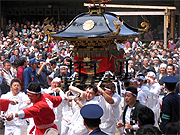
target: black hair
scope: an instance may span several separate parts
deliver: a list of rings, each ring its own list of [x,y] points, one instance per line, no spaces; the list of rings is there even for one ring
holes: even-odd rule
[[[16,48],[17,49],[13,49],[15,50],[13,51],[18,50],[18,54],[20,51],[20,50]]]
[[[11,63],[9,59],[5,59],[3,62],[3,66],[5,66],[6,63]]]
[[[173,68],[174,71],[175,69],[175,68],[173,64],[168,64],[167,67],[170,66],[174,67]]]
[[[29,84],[27,88],[29,90],[35,92],[40,92],[41,90],[40,84],[38,83],[33,82],[29,83]]]
[[[161,131],[156,127],[152,125],[145,125],[141,127],[137,130],[136,134],[139,135],[162,135]]]
[[[13,63],[13,66],[17,68],[19,65],[19,63],[20,59],[15,59]]]
[[[56,63],[56,61],[54,60],[52,60],[50,61],[51,65],[55,65]]]
[[[115,84],[111,82],[108,83],[107,84],[106,82],[105,87],[109,89],[114,93],[115,93]]]
[[[138,110],[137,119],[139,123],[139,125],[140,127],[146,125],[150,124],[153,125],[154,125],[154,112],[149,108],[145,106],[143,107]]]
[[[100,118],[96,119],[91,119],[83,118],[86,125],[90,128],[100,127],[99,126],[100,122]]]
[[[165,49],[162,50],[167,52],[167,50]]]
[[[19,66],[23,66],[24,64],[27,60],[27,58],[25,57],[21,57],[19,60],[19,64],[18,62]]]
[[[67,49],[63,48],[59,51],[65,50],[66,52],[66,50]]]
[[[172,123],[168,123],[165,127],[165,135],[179,135],[180,131],[180,122],[170,122]]]
[[[178,49],[180,47],[176,46],[175,45],[174,49]]]
[[[159,61],[159,57],[158,56],[154,56],[154,58],[158,58]]]
[[[86,89],[89,89],[87,88],[91,89],[92,88],[95,93],[96,94],[98,90],[96,86],[91,84],[87,86]]]
[[[20,79],[16,78],[15,78],[11,80],[10,86],[12,86],[14,82],[18,82],[21,86],[21,82]]]
[[[138,89],[132,86],[128,86],[126,90],[126,91],[130,91],[136,95],[137,96],[138,95],[137,90]],[[134,96],[134,95],[133,94],[133,96]]]

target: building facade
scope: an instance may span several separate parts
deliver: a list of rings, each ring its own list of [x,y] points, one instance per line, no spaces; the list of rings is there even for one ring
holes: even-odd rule
[[[51,18],[52,17],[54,18],[54,22],[59,20],[60,21],[64,21],[65,23],[69,23],[75,16],[83,12],[87,12],[88,8],[84,6],[84,3],[88,2],[88,0],[65,0],[67,1],[61,0],[58,1],[56,0],[47,1],[43,0],[34,0],[28,1],[30,0],[16,1],[8,1],[2,0],[0,3],[1,11],[0,9],[0,13],[1,23],[0,21],[1,30],[4,31],[9,19],[11,19],[13,22],[26,23],[27,20],[31,22],[33,21],[35,23],[38,21],[44,22],[42,21],[47,17]],[[180,35],[180,1],[178,0],[111,0],[108,4],[130,5],[137,5],[159,6],[173,6],[177,8],[175,9],[173,14],[174,18],[173,25],[175,30],[174,35],[177,30],[179,37]],[[140,24],[143,20],[144,16],[139,15],[124,15],[122,16],[120,15],[123,20],[124,20],[130,25],[134,27],[141,27]],[[150,27],[151,30],[155,29],[159,25],[164,22],[164,16],[162,15],[147,15],[149,16],[145,16],[148,20],[151,28]],[[121,8],[106,8],[107,13],[108,12],[120,12],[125,11],[129,12],[138,11],[153,11],[149,9],[145,9]],[[170,23],[172,18],[170,17],[169,18],[169,30],[172,25]],[[157,8],[156,10],[152,10],[155,11],[159,11]]]

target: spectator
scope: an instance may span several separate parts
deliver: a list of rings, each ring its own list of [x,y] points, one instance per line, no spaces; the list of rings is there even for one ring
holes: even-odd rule
[[[158,82],[166,73],[166,69],[167,65],[163,63],[160,65],[159,71],[160,72],[156,74],[156,78]]]
[[[13,37],[17,37],[18,36],[18,32],[15,30],[15,26],[12,26],[12,28],[10,32],[12,33]]]
[[[21,30],[20,26],[18,22],[16,22],[15,31],[17,31],[19,35],[19,32],[22,32],[22,28]]]
[[[130,44],[130,42],[128,40],[127,38],[127,40],[124,44],[126,48],[127,49],[131,47]]]
[[[24,81],[23,74],[24,69],[26,68],[28,63],[27,64],[27,60],[26,57],[21,57],[19,61],[19,66],[17,70],[17,78],[20,79],[21,83],[21,91],[24,91],[25,89]]]
[[[153,38],[152,31],[150,29],[148,32],[148,29],[144,35],[144,39],[149,41],[153,40]]]
[[[179,37],[177,42],[176,43],[177,46],[180,47],[180,37]]]
[[[167,76],[172,76],[176,77],[180,82],[180,76],[179,75],[174,73],[175,67],[174,68],[173,64],[168,64],[167,67],[167,74],[166,74],[159,80],[159,84],[162,85],[164,84],[163,79]]]
[[[168,45],[168,49],[174,50],[174,47],[177,46],[174,42],[174,40],[172,38],[168,41],[170,41]]]
[[[8,20],[8,24],[6,26],[6,34],[10,34],[9,33],[11,30],[13,25],[11,20]]]
[[[25,93],[26,91],[27,87],[30,82],[34,82],[38,83],[38,80],[36,71],[38,63],[38,61],[34,58],[33,58],[29,60],[29,67],[25,68],[23,72],[24,83],[25,87]]]
[[[31,53],[30,58],[38,58],[39,50],[40,49],[38,45],[37,45],[35,46],[34,47],[34,51]]]
[[[40,84],[43,88],[48,88],[49,86],[47,80],[47,76],[51,74],[52,70],[51,66],[49,63],[50,69],[50,71],[45,68],[47,67],[44,67],[48,64],[43,60],[41,60],[38,66],[40,68],[37,70],[38,80]]]
[[[141,47],[142,46],[142,42],[139,40],[140,39],[136,37],[134,40],[134,42],[132,44],[132,50],[133,50],[137,47]]]
[[[15,55],[11,56],[10,60],[11,64],[13,64],[15,59],[19,59],[20,58],[19,53],[19,49],[15,49],[13,52],[14,54]]]
[[[3,67],[2,72],[3,70],[5,80],[6,80],[8,87],[9,85],[9,91],[10,89],[10,85],[11,81],[13,78],[12,74],[10,70],[11,68],[11,64],[9,59],[5,59],[3,62]]]

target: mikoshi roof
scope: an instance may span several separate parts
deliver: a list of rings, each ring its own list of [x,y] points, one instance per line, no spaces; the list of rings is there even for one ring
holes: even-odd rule
[[[87,40],[113,40],[111,39],[121,40],[136,37],[138,36],[147,29],[148,23],[144,22],[140,25],[147,28],[143,29],[140,29],[134,28],[130,26],[118,16],[112,13],[106,13],[104,9],[100,7],[92,7],[89,12],[85,13],[82,13],[74,18],[69,24],[67,27],[62,30],[55,33],[49,33],[51,37],[55,38],[57,40],[68,40],[66,41]],[[47,25],[47,29],[51,27],[48,27]]]

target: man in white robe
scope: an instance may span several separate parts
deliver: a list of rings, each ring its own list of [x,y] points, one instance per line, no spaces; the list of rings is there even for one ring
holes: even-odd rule
[[[114,133],[116,130],[116,126],[119,121],[120,117],[120,112],[119,108],[120,100],[121,100],[119,95],[115,92],[115,87],[114,83],[110,83],[112,82],[106,84],[104,90],[102,88],[98,87],[98,91],[103,95],[100,95],[99,100],[99,105],[103,108],[104,112],[104,113],[101,119],[100,129],[104,132],[108,134],[109,135],[114,135]]]
[[[9,104],[8,110],[3,114],[6,115],[14,112],[16,112],[29,107],[30,102],[28,97],[25,93],[21,92],[20,93],[21,85],[21,81],[19,79],[15,78],[16,79],[12,79],[10,86],[11,91],[7,93],[2,95],[1,98],[2,99],[6,99],[13,100],[18,102],[18,104],[14,105]],[[27,128],[27,123],[25,119],[14,118],[12,121],[5,121],[5,135],[22,135],[24,127],[25,128]]]

